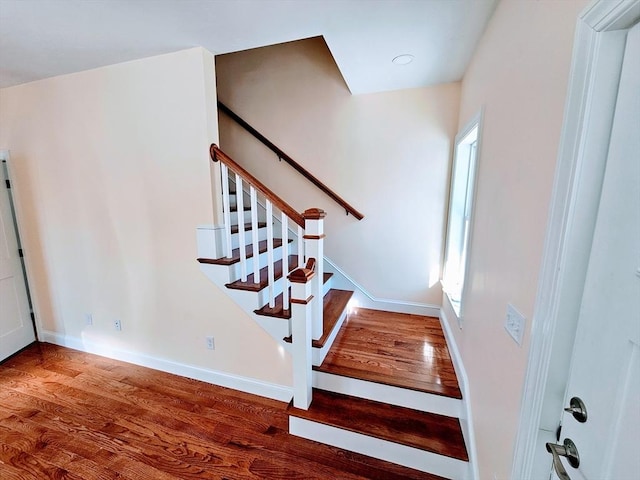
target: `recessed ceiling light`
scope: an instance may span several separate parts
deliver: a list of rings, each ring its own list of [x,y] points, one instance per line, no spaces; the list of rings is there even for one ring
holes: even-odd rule
[[[412,62],[414,58],[414,56],[410,54],[403,54],[393,58],[392,63],[396,64],[397,65],[406,65]]]

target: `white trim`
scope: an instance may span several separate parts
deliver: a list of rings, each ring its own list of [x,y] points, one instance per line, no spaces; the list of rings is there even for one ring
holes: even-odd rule
[[[196,229],[197,241],[197,252],[198,258],[218,259],[224,256],[223,244],[225,232],[224,225],[198,225]]]
[[[358,433],[296,417],[289,415],[289,433],[294,435],[387,461],[418,470],[445,477],[452,480],[466,480],[469,466],[467,462],[393,442],[372,437]]]
[[[442,309],[443,311],[446,305],[450,310],[451,312],[456,319],[457,324],[459,329],[462,330],[463,326],[462,317],[457,315],[454,308],[453,307],[451,299],[449,295],[443,290],[443,306],[441,310],[442,313]]]
[[[267,382],[224,372],[216,371],[177,362],[132,351],[111,348],[98,343],[45,330],[42,333],[42,341],[93,354],[185,377],[190,378],[260,396],[285,402],[289,402],[292,397],[292,387]]]
[[[31,306],[35,319],[36,338],[40,339],[43,328],[41,319],[39,314],[40,298],[36,283],[30,280],[35,278],[32,257],[32,253],[25,244],[26,235],[23,220],[24,216],[20,200],[21,196],[20,192],[21,190],[20,185],[12,173],[13,167],[10,150],[3,148],[0,152],[0,161],[5,159],[9,178],[11,182],[12,196],[16,219],[18,234],[20,236],[22,247],[25,253],[23,259],[25,267],[28,287],[32,305]]]
[[[325,390],[347,395],[431,413],[452,417],[460,418],[463,407],[463,400],[378,383],[313,370],[313,384],[314,388]]]
[[[435,317],[439,317],[440,305],[429,304],[423,303],[375,297],[356,281],[339,267],[328,257],[324,256],[324,261],[329,264],[330,268],[324,271],[334,273],[334,277],[338,276],[342,278],[334,278],[335,288],[349,289],[354,291],[354,299],[358,301],[359,306],[378,310],[385,310],[400,313],[409,313]]]
[[[540,438],[553,428],[554,415],[559,421],[576,330],[577,320],[600,195],[624,44],[625,32],[618,29],[630,26],[640,18],[640,0],[601,0],[589,6],[579,17],[574,46],[572,64],[555,180],[532,324],[530,353],[524,385],[511,479],[531,479],[533,472],[542,471],[543,463],[552,461],[536,455]]]
[[[482,146],[484,115],[484,106],[482,106],[478,112],[470,119],[455,137],[454,144],[453,159],[449,179],[449,196],[447,204],[447,213],[445,237],[445,249],[443,259],[443,266],[442,273],[444,277],[448,246],[448,235],[450,215],[450,209],[453,192],[452,183],[459,143],[477,126],[476,153],[474,164],[472,195],[472,204],[469,219],[468,236],[466,243],[468,246],[472,245],[473,237],[475,210],[475,205],[477,201],[478,180]],[[460,328],[462,328],[464,311],[464,304],[466,288],[468,282],[466,277],[469,267],[472,252],[469,246],[465,257],[465,263],[464,267],[465,277],[460,294],[460,301],[459,312],[453,310]],[[445,282],[441,281],[445,295],[451,303],[450,295],[445,286]]]
[[[469,458],[469,476],[470,480],[476,480],[480,479],[477,458],[477,451],[471,407],[469,381],[463,363],[462,358],[449,323],[444,307],[440,312],[440,321],[445,337],[459,385],[462,393],[463,399],[462,411],[460,417],[460,423]]]
[[[333,329],[330,334],[327,338],[322,348],[312,348],[312,365],[317,366],[321,365],[326,357],[343,325],[348,313],[348,307],[345,307],[345,309],[341,314]],[[323,289],[323,296],[324,294],[324,287]]]

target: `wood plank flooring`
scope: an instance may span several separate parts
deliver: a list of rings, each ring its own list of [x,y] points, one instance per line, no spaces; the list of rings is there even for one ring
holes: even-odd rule
[[[171,479],[385,479],[438,479],[433,476],[350,452],[289,435],[285,403],[280,402],[48,344],[35,344],[0,365],[0,476],[1,480],[84,479],[158,480]]]
[[[438,318],[365,309],[360,308],[349,314],[340,332],[321,366],[313,368],[324,372],[456,398],[462,398],[452,362]]]

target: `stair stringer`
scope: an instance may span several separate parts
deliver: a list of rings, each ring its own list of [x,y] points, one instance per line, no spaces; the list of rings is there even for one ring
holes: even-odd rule
[[[240,267],[238,262],[232,265],[223,265],[200,263],[200,270],[206,277],[229,296],[251,318],[276,341],[286,352],[291,353],[291,344],[282,340],[291,335],[291,319],[286,319],[260,315],[253,312],[268,303],[268,286],[257,292],[233,289],[226,286],[240,277]],[[219,258],[223,256],[220,237],[224,229],[211,226],[199,226],[197,235],[198,251],[199,258]],[[347,309],[342,314],[336,326],[322,348],[312,348],[312,364],[317,366],[322,363],[335,339],[347,315]],[[276,296],[281,293],[284,285],[284,277],[275,281],[274,290]],[[323,296],[332,288],[333,277],[323,284]],[[274,260],[281,260],[284,247],[274,249]],[[267,265],[266,252],[259,256],[261,268]]]
[[[255,292],[230,289],[225,286],[229,281],[229,266],[220,265],[200,264],[200,269],[204,275],[221,289],[257,323],[262,328],[280,344],[283,344],[282,339],[290,334],[290,320],[286,319],[256,315],[253,311],[259,308],[258,303],[259,294]]]

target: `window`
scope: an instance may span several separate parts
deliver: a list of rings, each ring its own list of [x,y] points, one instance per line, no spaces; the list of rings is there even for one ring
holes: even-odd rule
[[[449,209],[443,280],[443,288],[459,320],[462,316],[462,305],[464,293],[465,277],[469,254],[469,245],[478,156],[481,118],[481,112],[456,136],[454,160],[451,177]]]

